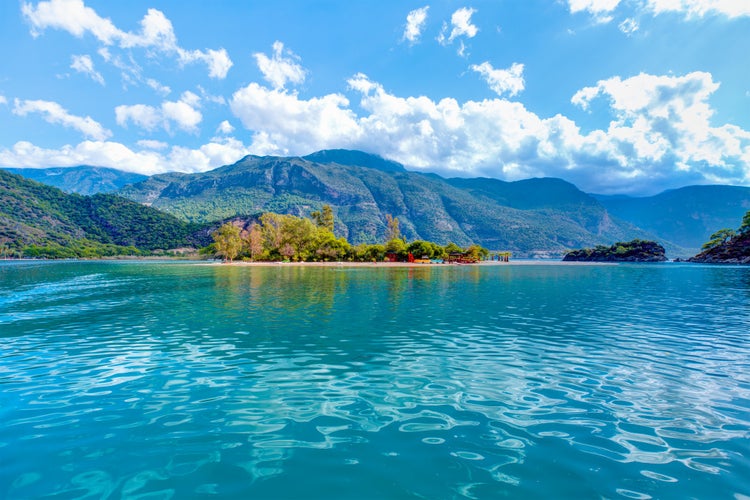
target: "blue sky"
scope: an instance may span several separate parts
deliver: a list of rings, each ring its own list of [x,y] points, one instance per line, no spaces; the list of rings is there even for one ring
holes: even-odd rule
[[[484,176],[510,180],[547,176],[566,178],[588,192],[646,194],[690,184],[750,184],[750,0],[628,0],[338,1],[206,1],[3,0],[0,9],[0,165],[18,167],[97,165],[150,174],[167,171],[201,172],[236,161],[245,155],[302,155],[329,148],[361,149],[401,162],[411,169],[449,176]]]

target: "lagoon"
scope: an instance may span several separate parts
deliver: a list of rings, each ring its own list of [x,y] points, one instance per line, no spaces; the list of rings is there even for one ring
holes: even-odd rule
[[[750,268],[682,264],[572,265],[539,262],[531,265],[384,267],[250,267],[168,262],[0,262],[0,498],[533,498],[750,498]]]

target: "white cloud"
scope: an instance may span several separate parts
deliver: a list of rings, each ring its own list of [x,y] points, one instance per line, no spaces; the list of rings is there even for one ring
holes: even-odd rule
[[[606,23],[610,22],[613,18],[610,14],[617,8],[621,1],[622,0],[568,0],[569,8],[571,13],[576,13],[585,11],[593,15],[597,22]]]
[[[154,149],[160,149],[158,142],[139,144],[144,149],[135,151],[120,143],[107,141],[85,141],[75,145],[66,145],[56,149],[41,148],[25,141],[18,142],[11,148],[0,149],[0,164],[11,167],[26,167],[73,166],[84,164],[108,167],[149,175],[171,171],[194,172],[204,171],[235,162],[250,152],[244,144],[232,138],[216,139],[195,149],[191,149],[177,146],[163,152]]]
[[[255,132],[253,138],[253,149],[259,154],[285,154],[295,152],[346,146],[354,144],[360,131],[354,112],[348,109],[349,102],[342,94],[332,94],[308,100],[300,100],[297,94],[278,89],[269,89],[255,83],[251,84],[235,92],[230,101],[230,108],[246,128]]]
[[[524,65],[519,63],[514,63],[509,69],[495,69],[489,62],[485,62],[479,65],[471,65],[470,69],[482,75],[492,90],[500,96],[506,93],[512,97],[524,90],[524,82],[523,75]]]
[[[149,131],[153,131],[163,123],[163,118],[160,109],[150,106],[142,104],[134,105],[120,105],[115,108],[116,120],[117,124],[126,127],[129,121],[144,129]]]
[[[168,148],[168,144],[162,141],[154,140],[137,140],[137,145],[144,149],[161,150]]]
[[[19,116],[25,116],[31,113],[37,113],[41,115],[46,122],[53,124],[59,124],[65,127],[75,129],[87,137],[98,140],[104,140],[111,137],[112,133],[90,117],[81,117],[73,115],[56,102],[40,100],[23,100],[15,99],[14,104],[13,113]]]
[[[482,175],[511,180],[537,176],[553,176],[565,178],[592,192],[638,191],[649,185],[658,189],[698,182],[750,183],[750,133],[732,125],[713,127],[709,124],[712,112],[706,101],[716,87],[708,74],[695,73],[681,77],[663,77],[644,75],[630,79],[611,79],[577,92],[572,101],[585,108],[594,98],[609,97],[614,118],[607,129],[583,133],[575,122],[561,115],[543,118],[525,108],[523,104],[502,99],[460,102],[450,98],[434,101],[426,97],[401,97],[390,94],[378,83],[359,73],[348,81],[350,89],[360,94],[360,116],[353,111],[348,100],[339,93],[305,100],[295,94],[251,84],[234,95],[229,106],[253,136],[249,149],[258,154],[304,154],[323,148],[354,148],[377,153],[415,168],[438,172],[447,175]]]
[[[621,32],[627,35],[630,35],[639,29],[639,26],[636,20],[632,18],[627,18],[621,22],[618,26]]]
[[[157,92],[165,96],[171,93],[171,88],[168,86],[162,84],[156,80],[150,78],[145,80],[145,83],[151,88]]]
[[[593,87],[584,88],[573,96],[572,102],[586,109],[592,100],[601,97],[607,99],[614,116],[606,132],[606,140],[614,158],[623,165],[637,164],[650,170],[650,174],[665,178],[690,172],[704,178],[747,183],[750,178],[749,165],[741,159],[750,149],[750,133],[733,125],[711,126],[711,120],[714,113],[708,102],[709,98],[719,87],[710,73],[694,72],[683,76],[658,76],[642,74],[626,79],[616,77],[600,81]]]
[[[120,105],[115,108],[116,120],[119,125],[125,127],[131,122],[148,131],[152,131],[160,127],[171,133],[173,122],[179,129],[189,132],[196,132],[203,118],[201,113],[198,109],[200,105],[200,97],[191,92],[185,91],[178,101],[164,101],[159,108],[143,104],[129,105]]]
[[[655,14],[670,12],[685,14],[688,17],[703,17],[707,15],[724,15],[730,18],[734,18],[744,16],[750,16],[750,3],[746,0],[647,0],[647,7]]]
[[[48,0],[39,2],[36,6],[26,2],[22,3],[22,13],[31,26],[32,35],[38,36],[47,28],[60,29],[66,31],[79,38],[89,33],[107,47],[118,46],[125,49],[137,47],[156,50],[166,55],[176,56],[181,64],[185,64],[200,61],[208,66],[210,77],[224,79],[233,64],[225,49],[187,50],[179,46],[172,24],[161,11],[150,9],[141,21],[141,31],[137,33],[126,32],[119,29],[108,19],[100,17],[94,9],[86,6],[82,0]],[[103,56],[108,61],[110,56]]]
[[[403,40],[407,40],[412,44],[418,42],[427,19],[429,5],[413,10],[408,13],[405,27],[403,35]]]
[[[615,18],[611,15],[621,3],[628,3],[638,11],[644,10],[651,12],[654,16],[659,14],[670,13],[682,14],[687,18],[704,17],[710,15],[722,15],[732,18],[744,16],[750,16],[750,1],[746,0],[567,0],[570,13],[587,12],[593,16],[597,22],[606,23],[611,21]],[[629,34],[637,29],[637,24],[633,18],[624,20],[619,27],[624,33]]]
[[[78,72],[88,76],[93,80],[102,85],[106,85],[103,76],[99,72],[94,69],[93,61],[89,55],[73,55],[72,58],[71,68]]]
[[[0,95],[0,104],[7,104],[7,98],[1,94]]]
[[[447,23],[443,23],[443,27],[437,39],[440,44],[445,45],[453,43],[459,37],[471,38],[475,37],[479,30],[471,21],[472,15],[477,12],[475,9],[463,7],[457,10],[451,15],[451,29],[448,35],[448,27]],[[466,49],[463,39],[461,39],[459,45],[458,54],[463,57]]]
[[[284,51],[284,46],[282,42],[276,41],[273,45],[273,53],[271,58],[262,53],[257,53],[253,54],[259,69],[263,75],[265,80],[272,84],[275,89],[281,89],[285,87],[288,82],[297,85],[303,83],[306,77],[306,72],[298,62],[299,57],[289,50]]]
[[[229,122],[228,120],[223,120],[220,124],[217,129],[217,132],[220,133],[227,135],[232,133],[235,129]]]

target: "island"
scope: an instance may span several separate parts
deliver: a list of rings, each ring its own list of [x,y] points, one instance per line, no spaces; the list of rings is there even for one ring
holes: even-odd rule
[[[748,211],[743,218],[740,226],[736,231],[728,228],[718,230],[710,236],[710,240],[703,245],[702,252],[688,260],[690,262],[716,264],[750,264],[750,211]]]
[[[563,261],[572,262],[663,262],[667,260],[664,247],[656,242],[637,239],[628,242],[618,242],[610,246],[599,245],[593,248],[589,248],[570,251],[564,256]]]

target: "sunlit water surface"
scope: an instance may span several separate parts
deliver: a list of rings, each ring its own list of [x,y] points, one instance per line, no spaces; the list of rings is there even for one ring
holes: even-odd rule
[[[258,268],[169,263],[0,263],[0,498],[433,498],[750,498],[750,268],[683,265],[522,265],[397,268]]]

